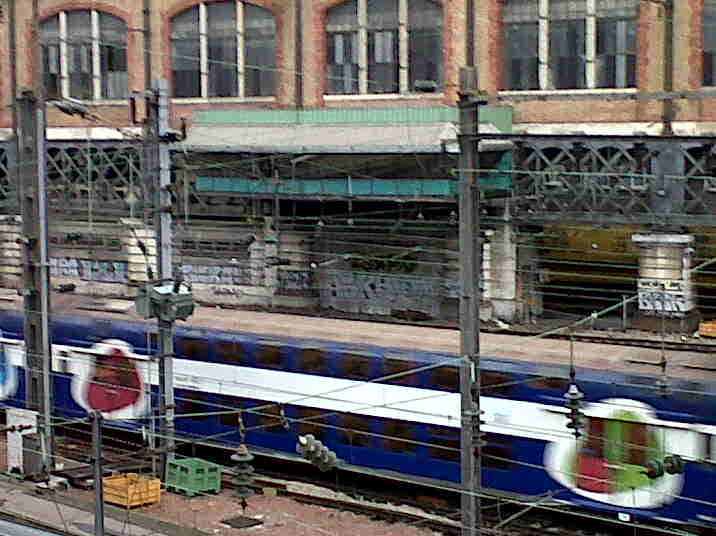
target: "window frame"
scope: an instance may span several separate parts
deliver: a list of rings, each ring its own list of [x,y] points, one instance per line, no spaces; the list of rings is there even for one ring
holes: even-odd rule
[[[634,24],[637,31],[640,15],[639,4],[637,0],[634,16],[600,14],[599,0],[581,0],[584,14],[581,18],[566,18],[562,17],[554,19],[555,24],[565,23],[582,20],[584,24],[584,39],[585,49],[574,56],[584,63],[584,87],[564,88],[556,88],[556,68],[553,64],[551,45],[552,34],[550,28],[552,20],[551,5],[559,0],[536,0],[538,15],[536,20],[520,20],[516,22],[503,22],[501,38],[506,39],[505,29],[509,27],[537,25],[537,49],[534,57],[538,58],[537,88],[525,89],[506,87],[507,57],[503,54],[501,65],[503,72],[503,83],[499,93],[503,94],[528,92],[535,93],[573,91],[593,93],[620,92],[632,93],[636,91],[638,82],[637,77],[639,57],[638,43],[635,44],[634,57],[634,85],[627,85],[630,77],[628,60],[624,61],[624,72],[616,75],[616,80],[623,78],[626,83],[622,86],[606,86],[601,84],[598,66],[599,55],[597,49],[599,37],[598,32],[599,22],[617,20]],[[632,54],[616,54],[627,57]]]
[[[354,98],[358,96],[383,97],[415,95],[425,98],[442,96],[445,88],[445,62],[441,47],[438,57],[438,71],[441,79],[437,81],[436,92],[419,92],[411,88],[410,35],[410,0],[398,0],[398,24],[396,28],[389,28],[378,29],[370,27],[368,23],[368,0],[356,0],[357,6],[357,24],[355,28],[343,28],[330,31],[327,23],[323,30],[326,38],[325,65],[324,74],[326,82],[324,88],[324,98],[335,99]],[[393,31],[397,36],[397,41],[394,46],[397,50],[397,92],[370,92],[369,70],[372,64],[369,57],[370,45],[369,35],[373,33]],[[356,93],[338,92],[330,92],[329,75],[330,77],[328,54],[334,34],[348,35],[353,33],[357,34],[357,62],[358,81]],[[441,15],[440,24],[434,27],[440,31],[440,42],[444,45],[445,41],[444,14],[444,0],[433,0],[441,7]],[[348,2],[343,2],[331,7],[325,12],[327,22],[330,9],[336,8]]]
[[[57,75],[59,80],[58,95],[61,99],[74,98],[71,93],[70,52],[72,37],[69,32],[68,21],[68,14],[72,12],[89,12],[91,25],[90,32],[91,62],[90,67],[90,84],[89,91],[92,95],[92,99],[77,99],[86,102],[99,102],[103,103],[126,102],[129,98],[129,26],[125,19],[113,13],[96,9],[65,9],[45,18],[40,22],[41,26],[56,17],[58,22],[58,29],[56,38],[48,39],[49,46],[57,46],[58,50],[59,71]],[[112,17],[121,21],[124,26],[124,42],[127,80],[126,95],[118,98],[108,97],[103,97],[103,85],[107,80],[107,73],[102,70],[102,58],[101,15]],[[45,57],[46,44],[44,40],[40,43],[43,50],[43,66],[46,66]],[[44,72],[42,84],[46,83]]]
[[[194,9],[198,9],[198,32],[200,56],[199,61],[199,95],[175,97],[174,64],[171,65],[172,78],[171,89],[171,99],[184,103],[212,101],[252,100],[259,101],[271,101],[276,99],[279,83],[277,66],[277,51],[279,33],[278,22],[273,10],[253,4],[250,6],[262,9],[271,14],[274,26],[273,46],[274,50],[273,67],[274,71],[273,90],[272,95],[247,95],[248,70],[245,64],[247,52],[246,46],[247,42],[246,4],[245,0],[225,0],[226,3],[235,3],[236,15],[236,96],[210,96],[209,27],[208,5],[215,2],[204,0],[188,8],[173,14],[169,22],[170,26],[169,35],[169,50],[173,50],[173,25],[176,17]]]

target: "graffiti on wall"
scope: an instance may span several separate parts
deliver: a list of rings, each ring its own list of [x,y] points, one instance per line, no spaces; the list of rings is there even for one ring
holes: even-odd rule
[[[691,288],[689,283],[685,281],[679,280],[655,279],[651,278],[639,278],[638,283],[638,293],[639,309],[648,313],[666,313],[679,315],[690,311],[693,307],[693,303],[690,297]]]
[[[181,271],[185,281],[192,283],[228,285],[247,285],[251,284],[251,268],[247,265],[236,264],[226,265],[181,264]]]
[[[298,295],[305,296],[313,293],[315,288],[313,272],[309,270],[292,270],[278,269],[278,293],[285,295]]]
[[[50,258],[50,273],[52,277],[65,277],[76,278],[89,281],[127,283],[128,280],[128,263],[123,261],[110,261],[83,259],[79,259],[68,257],[64,257],[56,258]]]
[[[390,276],[382,274],[359,273],[347,271],[330,271],[323,273],[320,291],[321,305],[343,311],[369,314],[388,315],[395,310],[408,310],[419,311],[432,316],[438,316],[443,283],[436,278],[420,277]]]

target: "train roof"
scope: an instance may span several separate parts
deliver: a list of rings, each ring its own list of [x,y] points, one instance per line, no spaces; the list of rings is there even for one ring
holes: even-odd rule
[[[201,306],[197,306],[194,315],[186,322],[177,322],[178,326],[194,329],[214,329],[255,334],[269,338],[298,338],[316,343],[329,342],[353,345],[369,345],[406,350],[414,350],[444,354],[459,354],[460,332],[455,329],[341,319]],[[578,367],[637,375],[660,375],[661,348],[609,343],[605,335],[605,343],[575,341],[574,346],[574,362]],[[566,366],[570,360],[570,344],[568,340],[496,333],[483,331],[480,336],[481,356],[492,359],[500,359],[546,366]],[[85,318],[140,322],[156,325],[155,321],[145,321],[135,314],[132,300],[103,299],[55,293],[51,299],[53,314],[79,316]],[[689,350],[685,344],[683,350],[665,349],[668,366],[667,375],[674,377],[710,383],[716,379],[716,344],[712,344],[714,352]],[[18,295],[0,294],[0,310],[22,311],[22,300]]]

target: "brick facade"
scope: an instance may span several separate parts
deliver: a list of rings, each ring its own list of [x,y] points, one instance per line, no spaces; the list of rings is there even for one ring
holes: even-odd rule
[[[468,0],[442,0],[445,43],[443,49],[445,88],[441,95],[426,95],[325,98],[327,41],[325,31],[326,11],[344,0],[250,0],[255,4],[273,11],[277,29],[277,91],[274,99],[194,99],[173,101],[172,119],[191,118],[192,111],[200,109],[232,109],[246,107],[290,108],[295,106],[298,95],[302,95],[302,105],[307,108],[325,107],[418,106],[452,105],[456,102],[460,67],[467,64],[467,24]],[[651,122],[659,120],[662,108],[659,102],[608,102],[596,95],[594,101],[573,103],[562,101],[547,102],[540,100],[514,102],[515,122],[522,123],[614,122]],[[0,127],[12,127],[12,68],[15,64],[18,91],[32,86],[33,60],[31,44],[36,42],[32,22],[32,1],[14,0],[16,20],[0,23],[0,50],[6,59],[10,54],[10,32],[14,29],[17,46],[16,62],[0,61],[0,96],[3,105],[0,114]],[[150,85],[145,78],[145,48],[143,0],[40,0],[40,14],[43,19],[64,10],[93,9],[108,12],[124,20],[128,27],[129,90],[138,91]],[[676,90],[693,90],[700,88],[703,75],[701,20],[703,0],[675,1],[674,24],[674,85]],[[493,95],[501,87],[503,75],[501,17],[502,0],[473,0],[474,63],[478,68],[481,87]],[[638,27],[637,91],[660,91],[663,87],[663,50],[664,8],[657,3],[641,2]],[[150,0],[152,78],[168,78],[171,86],[170,21],[173,16],[197,4],[199,0]],[[716,113],[708,100],[681,100],[676,103],[676,121],[716,121]],[[108,125],[126,125],[129,120],[125,104],[98,105],[98,111]],[[54,113],[49,113],[50,126],[83,126],[83,121]],[[302,28],[297,32],[296,10],[301,9]],[[303,72],[301,91],[297,91],[297,72]],[[302,36],[300,55],[296,50],[298,33]],[[296,65],[297,56],[302,58],[302,65]]]

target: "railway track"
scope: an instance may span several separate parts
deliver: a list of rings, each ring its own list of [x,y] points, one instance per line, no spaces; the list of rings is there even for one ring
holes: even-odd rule
[[[424,485],[412,485],[365,475],[318,475],[309,464],[276,459],[256,453],[256,472],[253,487],[257,493],[274,493],[303,503],[350,512],[390,523],[400,523],[422,527],[448,536],[461,534],[459,500],[459,493],[442,490],[432,490]],[[518,502],[514,499],[484,498],[483,503],[483,533],[505,536],[662,536],[667,533],[688,536],[703,534],[696,528],[689,530],[666,529],[635,523],[622,523],[599,516],[574,514],[565,507],[554,503],[538,505]],[[119,448],[110,448],[105,452],[109,470],[121,470],[130,451]],[[82,489],[88,486],[82,482],[91,480],[91,472],[78,467],[74,478],[70,475],[69,481]],[[82,445],[74,439],[75,447],[69,449],[58,443],[59,454],[67,457],[90,448],[89,442]],[[140,460],[135,458],[131,470],[139,472],[152,470],[150,458]],[[226,472],[222,479],[222,489],[234,489],[233,474]],[[205,459],[211,459],[212,453],[207,449]],[[225,459],[224,455],[218,456],[214,453],[215,459]]]

